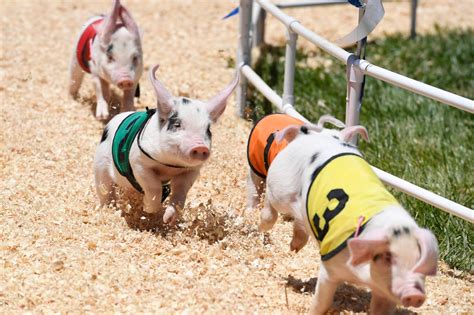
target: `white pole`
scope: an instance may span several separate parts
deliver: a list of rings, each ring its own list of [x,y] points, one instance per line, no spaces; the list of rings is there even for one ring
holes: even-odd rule
[[[287,39],[286,44],[285,63],[284,83],[283,100],[283,104],[289,104],[294,105],[294,82],[295,72],[296,52],[297,34],[293,32],[288,28],[287,31]]]
[[[237,70],[243,65],[251,64],[251,29],[250,31],[251,24],[252,10],[253,0],[240,0],[239,29],[239,47],[237,55],[237,65],[236,63]],[[247,95],[247,79],[244,77],[242,77],[236,91],[237,95],[237,116],[243,117],[245,112]]]

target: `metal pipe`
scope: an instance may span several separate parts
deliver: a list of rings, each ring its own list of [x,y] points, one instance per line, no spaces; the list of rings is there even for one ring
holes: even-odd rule
[[[474,223],[474,210],[468,208],[420,187],[395,176],[377,168],[372,166],[372,168],[378,177],[386,184],[435,207],[466,220],[471,223]]]
[[[365,37],[357,42],[357,47],[355,56],[351,56],[347,62],[347,91],[346,114],[346,126],[351,126],[358,125],[359,123],[360,110],[362,105],[362,101],[365,79],[364,73],[355,67],[354,63],[357,59],[364,58],[366,49],[367,37]],[[358,20],[361,21],[366,10],[360,7]],[[350,140],[353,145],[357,145],[358,139],[359,138],[355,137]]]
[[[294,105],[294,84],[295,70],[296,54],[297,34],[288,29],[287,32],[286,50],[285,57],[284,87],[283,96],[283,105],[288,103]]]
[[[412,0],[411,3],[411,23],[410,34],[410,38],[414,39],[416,36],[416,26],[417,12],[418,0]]]
[[[250,31],[252,12],[253,0],[240,0],[239,29],[239,47],[237,55],[237,67],[251,63],[251,29]],[[241,78],[236,92],[237,94],[237,116],[243,117],[245,111],[247,95],[247,81],[245,77]]]
[[[385,69],[374,65],[364,60],[357,60],[355,63],[365,74],[418,94],[422,95],[440,102],[471,113],[474,113],[474,101],[464,97],[443,90],[415,80]]]
[[[265,30],[266,11],[262,9],[258,3],[254,3],[252,23],[253,35],[253,47],[258,47],[264,44]]]
[[[301,120],[308,123],[310,122],[307,119],[296,111],[291,104],[286,104],[282,105],[283,101],[281,97],[263,81],[259,75],[248,65],[243,65],[241,68],[241,73],[252,83],[254,87],[262,93],[271,103],[279,109],[279,111]]]
[[[333,5],[336,4],[347,4],[347,0],[315,0],[311,1],[299,2],[288,3],[284,3],[276,4],[276,6],[282,9],[289,8],[301,8],[311,6]]]
[[[409,78],[371,64],[364,60],[360,60],[357,65],[365,74],[376,78],[416,93],[433,99],[474,114],[474,102],[471,100],[415,80]],[[273,15],[293,31],[319,47],[328,53],[346,64],[351,54],[341,48],[302,26],[299,22],[285,14],[268,0],[256,0],[265,10]]]

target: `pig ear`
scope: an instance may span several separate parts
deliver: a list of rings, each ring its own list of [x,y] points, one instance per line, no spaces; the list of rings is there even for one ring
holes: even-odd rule
[[[298,134],[299,134],[301,127],[302,126],[296,125],[290,125],[274,134],[274,137],[278,144],[279,143],[281,142],[285,139],[288,143],[295,139]]]
[[[437,241],[435,237],[429,230],[423,229],[417,229],[415,232],[415,236],[417,240],[420,247],[420,253],[421,251],[420,259],[413,269],[413,272],[420,273],[428,276],[432,276],[436,275],[437,271],[438,253],[438,246]]]
[[[341,135],[341,139],[346,142],[350,142],[354,135],[358,134],[361,135],[364,140],[368,142],[370,141],[369,139],[368,132],[365,127],[358,125],[356,126],[352,126],[344,128],[340,133]]]
[[[101,28],[99,32],[99,36],[100,40],[103,45],[107,45],[110,43],[111,37],[116,28],[116,22],[119,15],[119,10],[120,12],[121,5],[119,0],[114,0],[114,2],[112,10],[105,18],[102,24]]]
[[[123,6],[121,6],[120,13],[120,17],[123,23],[128,30],[138,38],[141,38],[140,30],[139,30],[138,26],[128,10]]]
[[[345,126],[345,124],[341,121],[334,117],[330,115],[324,115],[320,117],[317,124],[320,128],[323,128],[325,123],[329,123],[339,128],[344,128]]]
[[[235,76],[231,83],[225,88],[207,102],[207,109],[209,113],[211,119],[214,123],[221,116],[224,111],[226,106],[227,100],[239,82],[239,71],[237,71]]]
[[[150,71],[149,74],[149,78],[154,88],[157,99],[157,106],[159,114],[161,119],[167,119],[168,115],[173,109],[173,97],[171,93],[165,88],[161,82],[156,79],[155,73],[159,66],[157,63]]]
[[[373,233],[364,237],[353,238],[348,241],[348,246],[350,254],[349,264],[353,266],[357,266],[363,263],[370,261],[374,255],[374,254],[389,250],[389,241],[385,234],[381,233]]]

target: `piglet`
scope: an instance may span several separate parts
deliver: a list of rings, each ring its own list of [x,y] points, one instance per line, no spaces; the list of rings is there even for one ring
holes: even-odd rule
[[[437,270],[438,248],[436,239],[430,231],[419,227],[408,213],[384,187],[356,147],[348,143],[357,133],[368,139],[367,130],[360,126],[349,127],[342,130],[338,136],[326,134],[314,127],[293,125],[275,134],[275,141],[285,140],[290,143],[274,160],[268,171],[265,204],[261,214],[260,231],[267,231],[273,226],[279,213],[294,217],[293,236],[290,246],[291,250],[299,251],[307,242],[310,234],[319,242],[322,259],[315,293],[310,310],[310,314],[324,314],[330,309],[338,283],[347,282],[368,286],[372,291],[370,314],[390,314],[398,305],[420,307],[426,298],[424,286],[425,277],[435,275]]]
[[[275,133],[291,125],[304,125],[304,122],[287,114],[275,113],[263,117],[255,124],[250,133],[247,145],[247,159],[249,166],[249,170],[247,182],[247,209],[255,208],[263,195],[267,172],[273,160],[287,145],[287,141],[283,140],[278,142],[274,141]],[[322,132],[339,135],[338,131],[329,129],[324,129],[324,124],[329,123],[337,127],[341,128],[345,127],[344,123],[329,115],[322,115],[318,121],[317,125],[310,125]]]
[[[138,87],[138,83],[143,71],[141,37],[138,26],[127,9],[121,5],[119,0],[114,0],[112,11],[108,15],[95,17],[86,22],[81,32],[70,63],[70,79],[69,92],[72,97],[76,98],[85,72],[91,73],[97,97],[96,117],[99,121],[109,119],[108,103],[110,99],[110,93],[109,84],[114,84],[123,91],[122,106],[122,111],[129,111],[134,110],[134,97]]]
[[[215,96],[206,102],[182,97],[175,97],[154,77],[158,64],[150,72],[150,80],[157,95],[157,108],[146,112],[125,112],[114,117],[105,127],[101,141],[97,148],[94,161],[95,181],[100,202],[103,206],[116,198],[115,186],[119,186],[126,192],[137,191],[143,193],[144,212],[155,213],[162,210],[162,203],[171,189],[171,196],[162,218],[165,223],[174,225],[178,216],[178,211],[183,208],[187,194],[199,174],[204,162],[209,158],[211,151],[211,126],[224,112],[227,100],[235,88],[239,79],[237,74],[232,82]]]

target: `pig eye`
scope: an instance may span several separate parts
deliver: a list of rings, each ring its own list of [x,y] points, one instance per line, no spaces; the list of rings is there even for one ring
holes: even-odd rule
[[[115,60],[112,54],[107,54],[107,61],[110,63],[114,62]]]
[[[178,120],[174,122],[173,125],[174,128],[180,128],[181,126],[181,121]]]
[[[134,67],[137,66],[138,62],[138,56],[133,56],[132,59],[132,63]]]

